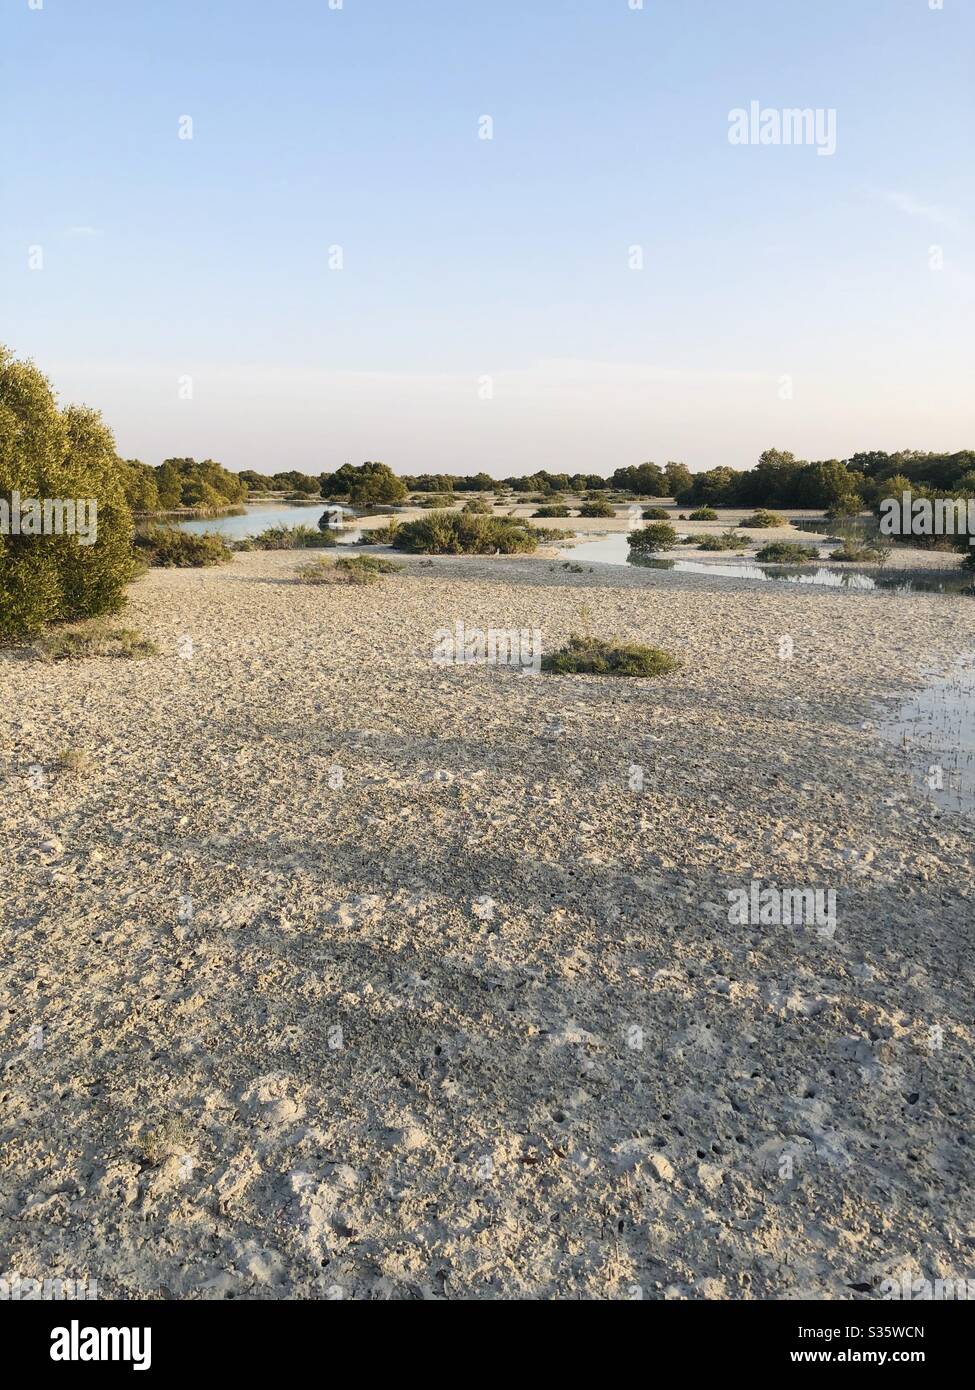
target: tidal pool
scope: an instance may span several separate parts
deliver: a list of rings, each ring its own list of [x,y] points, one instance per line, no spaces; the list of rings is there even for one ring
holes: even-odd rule
[[[628,565],[692,574],[766,582],[778,582],[870,592],[887,591],[902,594],[925,592],[975,594],[975,578],[970,572],[954,570],[912,570],[863,567],[841,563],[829,565],[827,552],[818,566],[785,566],[759,563],[753,558],[737,557],[719,561],[680,558],[678,553],[670,552],[667,556],[631,558],[626,532],[603,535],[560,551],[561,558],[582,563]]]
[[[975,652],[965,654],[947,674],[927,673],[928,684],[903,699],[895,709],[885,709],[876,726],[879,735],[902,749],[910,760],[913,778],[921,791],[938,805],[953,811],[975,811]]]
[[[179,529],[195,533],[216,533],[231,541],[256,536],[273,527],[286,527],[305,526],[317,528],[320,518],[331,505],[320,502],[310,505],[269,502],[248,505],[246,514],[180,521],[176,523]],[[339,528],[339,543],[354,543],[361,535],[361,531],[353,526]],[[339,509],[344,513],[347,508]]]

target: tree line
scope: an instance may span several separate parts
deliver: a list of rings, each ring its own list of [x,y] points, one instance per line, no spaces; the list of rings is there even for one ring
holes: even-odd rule
[[[765,449],[754,468],[741,470],[720,466],[693,474],[683,462],[669,461],[663,467],[651,461],[619,468],[610,474],[552,472],[547,470],[495,479],[483,471],[472,475],[437,473],[398,476],[382,462],[349,465],[315,476],[292,472],[264,476],[249,470],[238,475],[252,493],[284,490],[363,506],[401,502],[414,493],[447,495],[466,492],[527,493],[543,496],[607,491],[642,497],[672,497],[682,506],[811,508],[841,515],[878,507],[880,499],[899,489],[927,490],[953,495],[975,495],[975,450],[944,453],[912,450],[859,452],[844,460],[802,461],[786,450]]]

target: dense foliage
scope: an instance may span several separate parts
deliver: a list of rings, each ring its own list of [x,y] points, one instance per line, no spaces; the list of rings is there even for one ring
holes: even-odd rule
[[[137,528],[134,538],[135,550],[149,566],[173,568],[208,567],[230,561],[232,552],[222,537],[216,534],[195,534],[180,530],[176,527],[148,524]]]
[[[629,533],[627,537],[630,548],[638,552],[653,552],[671,549],[677,545],[677,532],[671,524],[664,522],[653,522]]]
[[[139,513],[167,512],[182,509],[221,511],[245,501],[248,495],[248,487],[242,475],[231,472],[212,460],[197,461],[191,458],[171,458],[156,467],[151,467],[136,460],[126,460],[125,486],[127,499],[133,511]]]
[[[77,407],[58,408],[50,383],[33,364],[15,361],[10,352],[0,346],[0,501],[11,514],[15,492],[23,499],[94,499],[97,503],[95,542],[83,546],[74,534],[30,535],[0,534],[0,641],[36,634],[45,624],[70,619],[83,619],[117,611],[124,603],[124,588],[134,571],[131,549],[132,522],[124,488],[125,467],[117,456],[112,435],[95,410]]]
[[[434,511],[425,516],[398,526],[392,540],[393,548],[424,554],[504,554],[533,552],[537,547],[540,534],[525,523],[508,518],[478,516],[459,512]]]

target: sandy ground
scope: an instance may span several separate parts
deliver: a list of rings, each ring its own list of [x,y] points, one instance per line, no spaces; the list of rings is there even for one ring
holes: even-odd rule
[[[902,754],[878,740],[872,703],[972,647],[971,599],[776,587],[634,569],[572,575],[547,559],[407,561],[407,572],[369,589],[307,588],[291,582],[298,555],[255,553],[215,572],[153,572],[133,587],[129,618],[162,648],[151,660],[45,665],[23,652],[0,655],[0,824],[5,886],[0,961],[0,1275],[95,1277],[103,1297],[635,1298],[863,1298],[901,1269],[931,1278],[975,1275],[972,1181],[972,819],[941,814],[912,788]],[[657,682],[523,675],[497,666],[437,667],[431,661],[437,627],[540,627],[547,650],[579,626],[584,605],[595,632],[661,644],[682,658],[681,670]],[[761,883],[836,891],[837,931],[728,922],[728,890]],[[87,772],[58,771],[64,748],[89,754]]]

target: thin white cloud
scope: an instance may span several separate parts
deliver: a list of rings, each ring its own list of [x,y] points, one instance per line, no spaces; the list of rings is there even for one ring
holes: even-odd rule
[[[891,206],[908,216],[926,221],[932,224],[955,230],[960,226],[961,218],[954,210],[935,204],[926,204],[908,193],[898,191],[885,190],[879,191],[878,196]]]

